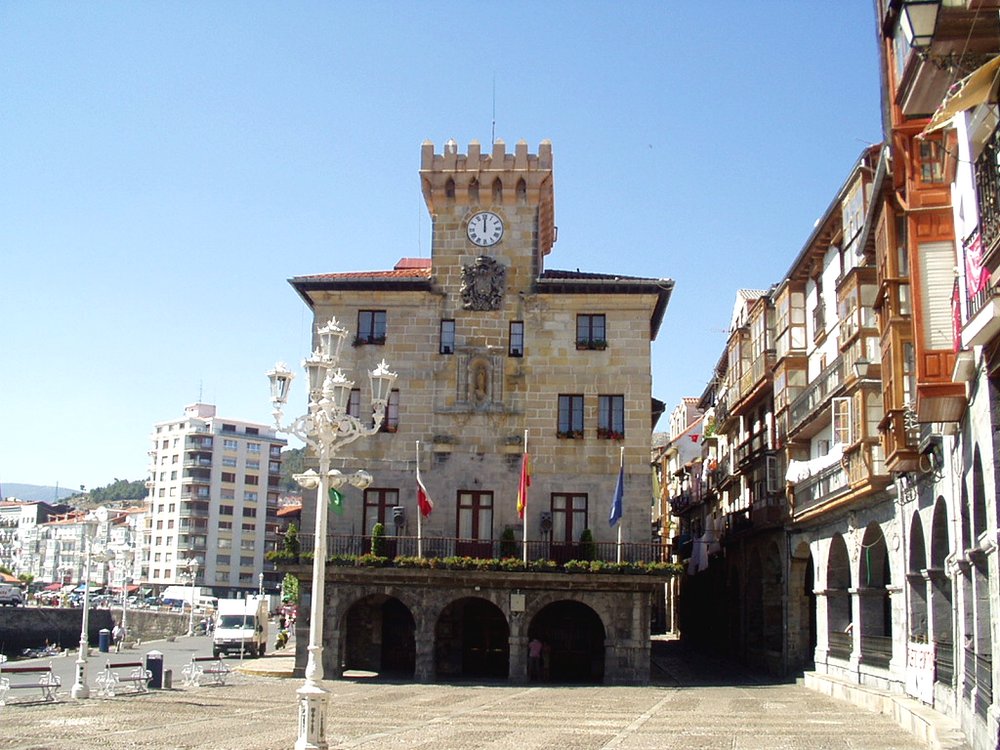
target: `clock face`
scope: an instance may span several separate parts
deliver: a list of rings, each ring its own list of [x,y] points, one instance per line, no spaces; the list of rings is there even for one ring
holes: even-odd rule
[[[486,247],[494,245],[499,242],[503,235],[504,227],[501,218],[495,213],[488,211],[484,211],[475,214],[470,220],[467,227],[467,235],[471,242],[480,247]]]

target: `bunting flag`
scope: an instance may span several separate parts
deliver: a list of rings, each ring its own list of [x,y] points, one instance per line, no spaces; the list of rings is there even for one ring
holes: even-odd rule
[[[429,495],[420,477],[419,461],[418,459],[416,470],[417,492],[417,503],[420,514],[424,517],[428,517],[432,512],[434,505],[433,501]]]
[[[334,487],[330,487],[328,492],[329,498],[329,504],[330,510],[339,514],[343,514],[343,500],[345,496]]]
[[[517,499],[517,507],[519,518],[523,519],[525,516],[525,512],[527,504],[527,491],[531,484],[530,469],[530,459],[529,455],[526,451],[523,456]]]
[[[609,516],[609,524],[613,527],[620,521],[623,511],[623,498],[624,468],[622,464],[617,480]]]

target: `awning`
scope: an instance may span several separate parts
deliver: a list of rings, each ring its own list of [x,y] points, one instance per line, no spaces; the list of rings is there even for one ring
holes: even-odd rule
[[[63,584],[56,582],[58,583],[50,583],[42,589],[45,591],[59,591],[63,588]]]
[[[945,127],[955,115],[989,101],[996,102],[998,83],[1000,79],[1000,56],[997,56],[966,77],[952,85],[942,103],[937,109],[923,132],[928,133]]]

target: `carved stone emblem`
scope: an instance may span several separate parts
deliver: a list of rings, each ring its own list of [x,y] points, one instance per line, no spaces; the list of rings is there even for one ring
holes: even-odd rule
[[[464,309],[481,311],[500,309],[505,291],[505,278],[506,270],[503,265],[494,259],[487,256],[479,256],[474,263],[463,267],[461,293]]]

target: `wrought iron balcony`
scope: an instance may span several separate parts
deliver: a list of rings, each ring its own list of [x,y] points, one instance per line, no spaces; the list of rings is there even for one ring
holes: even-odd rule
[[[795,507],[794,512],[798,516],[823,504],[837,496],[849,490],[848,474],[839,463],[824,469],[811,477],[797,483],[794,488]]]
[[[992,133],[975,165],[975,176],[983,251],[987,259],[993,256],[1000,245],[1000,127]]]

